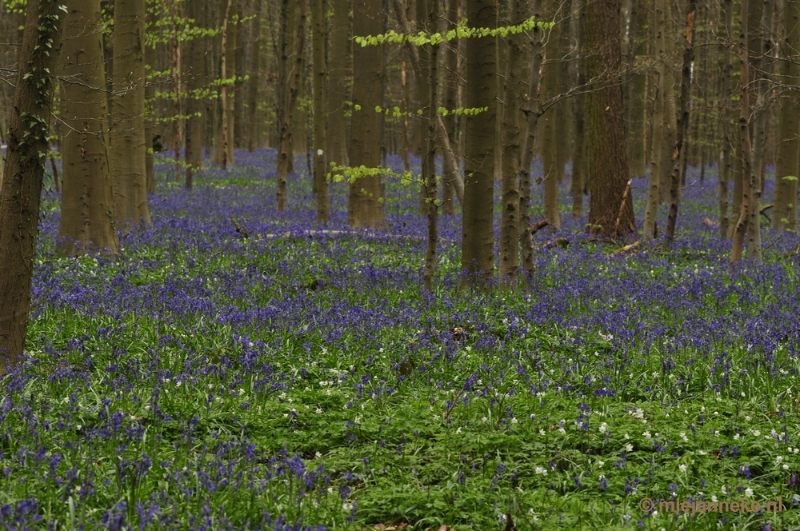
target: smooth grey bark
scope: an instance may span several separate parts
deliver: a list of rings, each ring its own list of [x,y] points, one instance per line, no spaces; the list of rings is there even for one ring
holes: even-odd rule
[[[496,41],[495,37],[467,38],[466,48],[467,78],[465,107],[470,108],[489,108],[485,112],[467,116],[464,150],[465,181],[462,226],[462,269],[467,272],[462,281],[462,287],[476,286],[488,288],[494,268],[493,201],[494,197],[493,182],[495,171],[495,145],[497,104],[497,64]],[[497,24],[497,4],[492,0],[467,0],[467,19],[469,27],[484,28],[494,28]]]
[[[108,155],[106,79],[102,35],[102,23],[99,0],[66,0],[68,12],[65,22],[63,45],[61,51],[61,75],[63,91],[61,95],[61,117],[66,128],[62,141],[63,155],[63,174],[62,211],[57,245],[61,254],[71,256],[97,251],[113,255],[118,251],[118,241],[114,223],[114,204]]]
[[[145,0],[116,0],[114,9],[115,15],[114,34],[116,65],[113,75],[112,121],[114,129],[110,135],[112,156],[110,160],[114,189],[115,220],[118,228],[126,232],[137,226],[151,224],[147,200],[145,116],[145,91],[144,36],[146,9]]]

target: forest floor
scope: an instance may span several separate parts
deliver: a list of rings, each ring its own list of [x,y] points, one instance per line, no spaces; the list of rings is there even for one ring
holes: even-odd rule
[[[214,169],[201,174],[192,192],[166,181],[167,164],[159,167],[159,194],[151,198],[152,227],[122,239],[120,257],[61,259],[54,252],[59,216],[57,194],[46,191],[25,367],[1,381],[0,413],[0,527],[74,529],[321,529],[386,530],[640,529],[800,529],[800,323],[797,236],[764,231],[765,266],[729,270],[728,247],[702,220],[718,218],[713,169],[702,184],[690,176],[679,218],[677,240],[668,249],[662,239],[627,254],[611,254],[624,245],[593,241],[582,232],[586,220],[573,220],[565,183],[562,197],[564,226],[560,233],[537,232],[536,275],[531,293],[458,291],[460,217],[442,217],[435,295],[421,294],[425,223],[416,214],[418,190],[387,184],[387,231],[347,232],[345,185],[332,186],[332,234],[314,234],[314,202],[307,173],[290,178],[289,211],[275,212],[275,155],[267,150],[237,154],[239,166],[226,174]],[[646,182],[634,183],[637,219],[641,222]],[[537,198],[532,219],[541,219],[542,205]],[[559,236],[567,245],[546,245]]]

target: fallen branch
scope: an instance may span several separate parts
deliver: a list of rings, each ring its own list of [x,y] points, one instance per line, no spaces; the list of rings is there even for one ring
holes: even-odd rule
[[[609,257],[619,256],[624,254],[639,247],[641,242],[642,241],[638,240],[621,248],[610,253]]]
[[[530,230],[531,236],[535,234],[540,230],[548,226],[549,224],[548,219],[547,221],[546,219],[539,222],[535,225],[531,226]]]
[[[549,249],[555,246],[562,247],[560,248],[565,248],[570,244],[570,240],[564,237],[560,237],[549,241],[542,245],[541,249]]]
[[[280,233],[269,233],[257,236],[260,238],[269,240],[276,239],[305,237],[312,238],[322,236],[373,236],[377,238],[384,238],[398,241],[421,242],[428,241],[425,237],[398,235],[371,231],[318,229],[317,230],[288,231]],[[452,244],[458,241],[440,237],[438,240],[441,243]]]

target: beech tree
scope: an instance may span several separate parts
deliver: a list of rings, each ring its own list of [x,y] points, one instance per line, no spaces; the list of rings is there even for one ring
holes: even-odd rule
[[[115,219],[118,229],[127,230],[133,226],[150,224],[150,216],[147,202],[145,154],[147,149],[144,124],[145,106],[145,70],[144,57],[146,5],[144,0],[115,0],[114,48],[116,57],[113,72],[112,122],[114,127],[110,134],[111,144],[111,172],[113,176]]]
[[[383,104],[384,82],[384,51],[382,45],[372,46],[364,46],[356,45],[353,51],[353,118],[351,128],[349,152],[349,162],[352,167],[378,168],[381,164],[381,134],[383,127],[383,114],[374,110]],[[381,179],[380,175],[369,175],[357,179],[349,184],[348,222],[352,228],[380,227],[385,223],[383,204]],[[353,33],[358,36],[378,35],[384,31],[383,16],[383,3],[379,0],[354,0]]]
[[[542,115],[540,119],[540,126],[541,154],[544,171],[544,190],[545,216],[550,226],[555,229],[559,229],[561,225],[558,201],[558,187],[564,176],[564,165],[558,151],[561,141],[559,137],[563,130],[563,124],[562,105],[551,105]],[[541,84],[542,98],[545,101],[555,97],[560,91],[560,76],[564,57],[559,54],[562,35],[566,32],[568,37],[568,28],[563,20],[558,20],[550,30],[546,45],[544,46],[545,62],[542,68],[543,79]],[[561,0],[547,0],[546,19],[551,20],[560,14]]]
[[[68,12],[65,22],[63,45],[61,51],[61,116],[65,127],[62,139],[63,180],[62,205],[59,233],[59,251],[65,255],[75,255],[93,251],[116,254],[119,245],[114,224],[114,204],[108,154],[106,79],[102,33],[100,0],[65,0]]]
[[[282,0],[281,15],[280,57],[279,62],[280,67],[279,78],[281,82],[279,88],[279,103],[277,109],[277,117],[279,132],[278,160],[277,207],[278,211],[284,211],[287,191],[287,175],[290,170],[293,153],[294,115],[302,80],[303,62],[303,52],[305,44],[306,21],[307,15],[307,0],[295,0],[296,4],[286,0]],[[290,28],[288,23],[289,11],[294,10],[295,4],[297,9],[295,15],[296,26]],[[288,41],[294,36],[294,61],[290,63]]]
[[[21,360],[24,348],[30,307],[33,264],[37,241],[40,204],[46,154],[49,148],[49,123],[54,90],[52,79],[57,61],[64,15],[62,2],[55,0],[28,0],[22,43],[19,50],[14,99],[7,136],[8,148],[0,186],[0,374],[4,374]]]
[[[468,114],[466,118],[464,153],[464,196],[462,226],[462,268],[467,274],[462,282],[462,286],[488,286],[494,269],[493,207],[494,203],[493,179],[495,170],[497,71],[496,38],[491,36],[467,38],[466,49],[466,72],[467,76],[465,104],[467,108],[487,110],[476,114]],[[471,28],[495,28],[497,24],[497,4],[491,0],[467,0],[467,21]]]
[[[592,173],[589,221],[589,231],[612,237],[625,236],[635,232],[632,198],[629,192],[627,156],[621,86],[619,82],[622,71],[620,44],[620,0],[597,0],[589,3],[585,26],[586,48],[587,81],[599,85],[587,94],[587,127],[589,147],[589,162]]]
[[[775,213],[772,219],[772,225],[774,229],[796,231],[798,226],[798,211],[797,207],[798,189],[798,179],[800,175],[800,108],[795,91],[785,91],[780,100],[781,109],[778,130],[778,155],[776,169]],[[785,34],[780,47],[782,59],[781,72],[784,84],[800,86],[800,62],[796,57],[800,43],[800,0],[785,0],[782,21]]]
[[[515,283],[519,267],[519,244],[520,226],[528,227],[520,210],[520,199],[519,184],[521,165],[521,126],[528,105],[522,106],[527,97],[527,88],[529,64],[526,60],[526,52],[530,48],[523,33],[511,34],[505,39],[506,51],[506,63],[503,112],[502,201],[500,264],[500,278],[502,285],[511,286]],[[507,21],[512,25],[520,24],[529,17],[528,3],[520,0],[511,0],[508,6]]]
[[[324,30],[325,24],[324,0],[312,0],[313,48],[313,110],[314,128],[313,135],[314,157],[314,187],[317,197],[317,223],[326,223],[329,219],[328,183],[326,177],[326,167],[327,145],[326,138],[327,116],[326,79],[325,48],[326,34]]]
[[[349,164],[348,153],[348,126],[349,120],[347,114],[348,106],[346,102],[350,99],[346,72],[348,63],[354,52],[350,38],[351,30],[351,20],[350,16],[351,0],[331,0],[332,14],[332,22],[329,37],[330,49],[328,57],[329,64],[328,95],[328,161],[345,166]]]

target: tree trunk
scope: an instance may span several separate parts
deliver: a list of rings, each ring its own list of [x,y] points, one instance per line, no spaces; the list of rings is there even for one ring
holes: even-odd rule
[[[407,85],[407,63],[405,55],[409,52],[404,48],[404,54],[401,65],[401,76],[400,95],[402,118],[402,151],[401,155],[404,165],[404,172],[410,171],[410,165],[409,152],[410,148],[409,131],[409,126],[408,113],[410,109],[410,104],[409,91]]]
[[[151,194],[155,193],[154,163],[153,150],[153,141],[155,134],[154,120],[156,103],[155,98],[155,82],[152,80],[147,80],[145,87],[145,161],[146,185],[146,193]],[[155,69],[156,56],[154,47],[145,44],[144,55],[145,66]],[[148,23],[153,23],[153,15],[147,13]]]
[[[61,52],[62,64],[61,75],[68,80],[63,86],[61,105],[61,115],[68,129],[63,139],[63,165],[64,181],[62,197],[62,210],[58,246],[61,255],[76,255],[94,251],[116,254],[119,245],[114,225],[114,205],[108,155],[108,143],[106,134],[107,102],[105,95],[105,72],[103,56],[102,25],[99,0],[68,0],[64,33],[65,37]]]
[[[534,272],[533,244],[532,235],[529,229],[531,225],[529,216],[531,192],[531,168],[534,156],[535,137],[538,130],[539,110],[539,86],[541,66],[543,61],[542,45],[544,30],[537,24],[530,33],[531,37],[530,41],[532,62],[530,67],[527,97],[527,129],[525,142],[522,152],[519,190],[520,198],[520,244],[522,256],[522,268],[526,289],[530,290]],[[532,14],[538,22],[541,11],[542,0],[534,0],[532,6]],[[581,16],[581,28],[584,20]]]
[[[694,40],[695,18],[697,11],[696,7],[697,0],[687,0],[686,20],[680,98],[680,114],[677,122],[675,143],[672,152],[671,180],[670,191],[670,206],[666,231],[665,235],[668,241],[673,241],[680,198],[681,174],[681,157],[683,141],[686,135],[690,118],[691,90],[691,71],[694,58],[694,51],[693,44]]]
[[[113,89],[116,94],[112,100],[112,117],[114,130],[111,135],[111,173],[113,177],[116,227],[126,232],[136,226],[150,224],[150,216],[147,201],[146,163],[145,110],[145,95],[144,34],[146,11],[145,0],[116,0],[114,10],[115,15],[114,38],[117,55],[113,79]]]
[[[202,156],[204,123],[206,118],[205,114],[204,102],[196,96],[207,86],[207,80],[204,75],[204,53],[205,44],[197,36],[187,42],[187,89],[188,94],[186,99],[185,156],[186,167],[185,178],[185,187],[190,190],[193,186],[193,179],[196,171],[202,168],[203,162]],[[206,15],[208,7],[205,2],[187,2],[187,16],[195,21],[196,26],[204,28],[208,19]]]
[[[636,70],[640,67],[636,62],[644,62],[647,58],[647,39],[643,38],[648,25],[649,4],[633,0],[631,4],[630,21],[628,33],[627,64],[630,74],[627,102],[628,122],[628,148],[631,177],[643,177],[646,172],[647,161],[645,157],[646,151],[646,121],[645,112],[647,96],[647,74]]]
[[[223,171],[227,169],[229,162],[232,163],[228,157],[229,151],[228,147],[231,142],[230,136],[231,130],[231,125],[227,111],[230,89],[230,84],[228,78],[228,48],[233,44],[228,42],[229,26],[229,19],[231,15],[233,0],[227,0],[223,18],[221,33],[220,68],[221,92],[220,116],[221,120],[220,135],[220,142],[215,144],[215,160],[217,157]]]
[[[329,221],[329,212],[328,185],[326,177],[326,156],[327,152],[326,139],[326,82],[327,72],[325,62],[325,44],[326,40],[324,0],[312,0],[313,42],[313,64],[314,146],[314,178],[317,197],[317,223],[322,224]]]
[[[676,136],[676,108],[674,87],[675,83],[674,65],[675,35],[671,12],[671,2],[667,0],[664,4],[664,14],[665,18],[664,25],[664,62],[660,84],[659,97],[663,97],[663,121],[656,121],[654,116],[654,138],[656,128],[663,127],[662,145],[660,147],[660,155],[659,162],[661,166],[658,175],[660,179],[659,187],[660,201],[666,204],[669,200],[671,159],[672,150]],[[656,146],[654,141],[653,154],[660,146]]]
[[[500,281],[502,286],[511,287],[516,283],[519,265],[519,256],[520,196],[519,191],[520,155],[520,123],[522,116],[522,102],[527,88],[528,74],[526,70],[525,37],[522,33],[508,35],[504,40],[506,48],[506,64],[503,112],[502,161],[502,204],[500,266]],[[525,0],[511,0],[508,6],[508,25],[516,25],[528,18]]]
[[[348,95],[347,68],[348,59],[353,53],[352,43],[350,39],[350,0],[332,0],[333,16],[330,34],[328,105],[329,118],[328,123],[328,161],[341,165],[348,165],[347,134],[348,118],[344,115],[347,108]]]
[[[227,67],[227,75],[229,83],[226,105],[223,109],[226,117],[228,130],[228,136],[226,144],[226,149],[227,163],[234,166],[235,162],[234,152],[235,144],[234,132],[235,130],[235,110],[236,88],[238,82],[236,77],[237,69],[236,63],[239,21],[239,11],[238,0],[234,0],[231,5],[231,9],[228,21],[227,44],[225,52]]]
[[[732,62],[730,50],[726,47],[723,51],[720,61],[720,83],[721,87],[719,97],[720,104],[719,135],[721,144],[719,166],[719,197],[720,219],[719,235],[721,239],[729,239],[729,219],[728,206],[729,184],[733,167],[731,149],[732,140],[730,136],[732,89]],[[732,20],[733,4],[732,0],[725,0],[722,9],[722,17],[724,21],[724,35],[730,40],[732,33]]]
[[[2,172],[0,191],[0,374],[5,374],[21,361],[24,350],[31,299],[33,264],[37,243],[40,201],[46,156],[49,146],[49,123],[54,89],[50,72],[54,72],[60,43],[62,13],[58,2],[38,0],[28,0],[22,43],[19,49],[18,64],[27,66],[18,69],[13,107],[11,111],[7,142],[6,163]]]
[[[585,109],[585,94],[576,94],[574,104],[574,140],[572,158],[571,193],[573,202],[572,209],[572,216],[577,219],[582,216],[584,189],[586,175],[585,152],[585,125],[584,121]],[[578,87],[584,85],[585,81],[581,22],[583,17],[580,16],[580,5],[574,12],[576,28],[575,34],[577,41],[577,63],[576,67],[577,73],[576,79]],[[638,95],[639,99],[642,100],[642,95]],[[579,5],[579,0],[573,3]]]
[[[417,46],[419,58],[419,72],[415,83],[417,111],[426,113],[430,105],[430,88],[428,84],[431,66],[431,44]],[[428,33],[429,29],[427,24],[431,0],[414,0],[417,33]],[[419,115],[415,123],[418,137],[420,140],[421,156],[425,158],[427,151],[427,138],[428,124],[427,120],[421,120]],[[420,196],[419,216],[427,216],[427,188],[423,177],[418,195]]]
[[[439,45],[432,45],[430,49],[428,75],[429,73],[428,84],[429,89],[428,96],[426,150],[422,170],[422,176],[426,192],[426,202],[428,229],[428,234],[423,275],[424,290],[433,293],[437,243],[438,245],[438,215],[436,169],[436,146],[439,92],[439,60],[438,55]],[[429,6],[430,11],[428,17],[427,26],[430,31],[435,33],[438,29],[439,9],[439,4],[438,0],[433,0]]]
[[[353,53],[353,115],[349,156],[350,167],[378,168],[381,162],[381,143],[383,124],[383,113],[375,112],[375,108],[384,104],[383,97],[385,80],[383,75],[384,51],[383,45],[375,46],[355,46]],[[360,178],[349,185],[348,223],[352,228],[380,227],[384,225],[385,221],[381,180],[380,176],[374,175]],[[353,8],[353,33],[357,36],[377,35],[384,31],[383,2],[379,0],[355,0]]]
[[[775,212],[771,222],[774,229],[797,231],[798,219],[797,198],[800,173],[800,107],[794,93],[789,91],[781,99],[781,109],[778,133],[778,158],[776,168]],[[790,60],[788,56],[795,54],[800,44],[800,0],[785,0],[783,14],[784,42],[781,48],[783,59],[780,67],[784,84],[795,86],[800,85],[800,63],[796,59]]]
[[[303,63],[303,52],[305,44],[305,33],[307,9],[307,0],[297,0],[299,9],[296,15],[297,23],[295,30],[295,53],[294,62],[289,70],[288,58],[284,56],[282,60],[286,66],[286,76],[278,80],[282,85],[278,88],[284,92],[280,98],[281,104],[278,109],[277,118],[280,129],[280,141],[278,161],[277,209],[282,212],[285,208],[287,189],[287,175],[290,170],[290,162],[293,157],[293,136],[294,114],[302,79]],[[283,0],[283,9],[288,12],[290,5],[289,0]],[[285,39],[288,40],[288,28],[284,25]],[[282,41],[283,53],[285,53],[286,42]],[[282,14],[282,22],[287,19]]]
[[[589,224],[589,231],[612,237],[625,236],[636,231],[631,197],[626,191],[628,184],[627,152],[625,139],[624,114],[620,82],[621,66],[620,39],[620,0],[597,0],[588,5],[589,12],[586,21],[587,51],[591,51],[587,57],[587,78],[593,80],[601,80],[602,85],[589,92],[587,99],[587,125],[589,144],[589,160],[592,173]]]
[[[174,177],[175,181],[180,182],[181,178],[181,152],[183,147],[182,128],[182,80],[181,76],[182,64],[182,45],[179,35],[179,21],[181,17],[181,10],[180,3],[176,0],[171,0],[172,4],[172,30],[173,34],[171,43],[172,61],[171,67],[172,71],[173,103],[173,115],[172,119],[174,154]]]
[[[669,6],[669,0],[656,0],[654,13],[655,21],[655,44],[656,66],[653,73],[654,99],[653,121],[655,125],[653,129],[650,169],[648,180],[648,192],[642,238],[646,242],[652,240],[655,236],[655,226],[659,203],[662,196],[661,189],[663,181],[663,174],[667,174],[667,167],[663,165],[665,158],[664,153],[668,140],[668,128],[665,121],[672,119],[665,114],[665,94],[672,89],[672,72],[668,65],[670,58],[667,54],[667,41],[673,38],[672,34],[668,32]]]
[[[558,137],[557,124],[560,119],[560,105],[550,105],[542,115],[540,120],[541,134],[541,152],[544,171],[544,191],[545,215],[550,227],[556,230],[560,228],[560,218],[558,200],[558,187],[563,174],[563,166],[558,156]],[[558,93],[561,59],[558,55],[559,45],[561,34],[565,30],[563,21],[558,21],[551,29],[547,43],[544,48],[545,54],[545,63],[542,70],[542,100],[546,101],[556,97]],[[549,22],[554,18],[561,2],[557,0],[546,0],[549,4],[546,18]]]
[[[571,31],[574,25],[572,24],[571,1],[563,0],[558,0],[561,5],[559,14],[561,29],[557,52],[558,68],[556,89],[558,95],[565,95],[570,89],[570,80],[571,44],[572,38]],[[566,166],[571,154],[570,150],[573,133],[571,129],[572,122],[571,117],[571,98],[567,98],[556,103],[558,121],[556,125],[556,140],[555,144],[556,166],[558,173],[558,182],[563,183],[566,178]]]
[[[234,105],[236,76],[235,69],[235,53],[238,22],[237,17],[238,2],[233,0],[222,0],[224,6],[220,46],[220,78],[221,82],[219,112],[219,125],[215,136],[214,159],[225,171],[228,166],[234,164],[233,150],[234,146],[235,104]]]
[[[462,226],[462,267],[467,273],[462,282],[463,288],[473,285],[488,287],[494,268],[493,199],[493,185],[495,158],[497,67],[496,41],[494,37],[467,38],[466,49],[467,73],[466,108],[489,108],[481,113],[467,116],[465,144],[465,183]],[[470,28],[495,28],[497,23],[497,3],[491,0],[467,0],[467,20]]]
[[[263,146],[262,133],[263,116],[259,109],[262,78],[261,52],[262,42],[262,20],[263,12],[261,0],[256,1],[255,16],[252,22],[252,30],[253,38],[248,99],[249,129],[247,148],[250,153]],[[323,48],[323,61],[324,59],[324,46]]]
[[[450,111],[455,110],[458,106],[458,41],[446,43],[445,55],[444,96],[444,107]],[[455,203],[453,186],[448,179],[443,179],[443,188],[442,210],[445,215],[455,215]],[[451,112],[444,119],[446,131],[454,151],[458,153],[456,125],[456,114]],[[447,0],[447,10],[448,30],[454,29],[459,19],[459,0]],[[459,168],[446,168],[445,173],[457,172]],[[451,160],[445,156],[444,164],[449,165]]]
[[[768,93],[770,81],[770,75],[773,64],[771,58],[773,51],[772,33],[774,0],[764,0],[761,6],[761,18],[757,35],[758,39],[755,43],[758,47],[753,50],[754,54],[760,56],[760,64],[756,74],[757,97],[754,122],[752,130],[753,142],[753,170],[755,177],[755,181],[751,199],[753,203],[750,214],[747,251],[748,257],[760,263],[762,250],[760,224],[760,200],[763,187],[765,166],[767,161],[766,148],[766,130],[768,122],[770,102]]]
[[[248,72],[246,60],[246,51],[249,46],[248,35],[244,32],[245,27],[240,24],[247,19],[247,13],[241,11],[237,22],[236,29],[237,37],[234,49],[234,71],[236,78],[233,88],[234,95],[233,102],[233,121],[234,129],[232,148],[239,148],[248,144],[247,139],[249,135],[248,127],[249,123],[245,120],[247,99],[247,91],[248,85],[244,80]],[[240,10],[248,6],[249,2],[240,2]],[[239,29],[243,30],[240,35]]]
[[[750,84],[746,81],[750,79],[748,45],[748,30],[749,0],[742,0],[741,6],[740,43],[740,65],[741,81],[739,128],[739,138],[741,147],[742,161],[741,171],[743,184],[741,206],[734,232],[731,254],[731,263],[736,264],[742,260],[745,233],[749,222],[752,205],[751,201],[755,180],[755,175],[752,165],[752,152],[749,128],[750,106]]]

